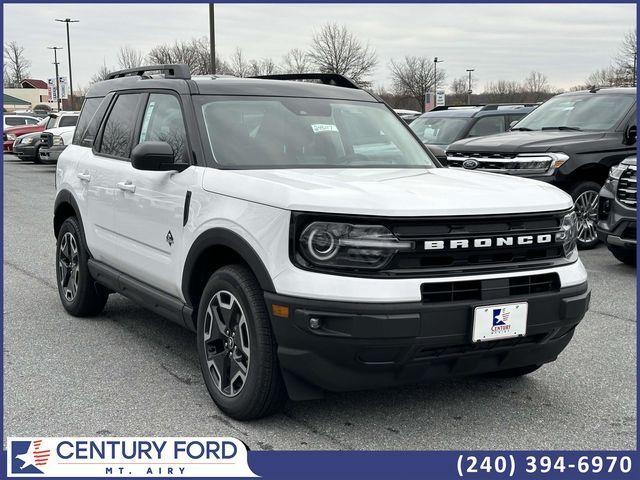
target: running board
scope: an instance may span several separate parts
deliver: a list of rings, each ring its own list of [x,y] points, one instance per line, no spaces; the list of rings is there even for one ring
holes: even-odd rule
[[[88,259],[88,270],[95,281],[113,291],[123,295],[144,307],[194,332],[195,328],[193,318],[193,309],[180,300],[157,289],[135,279],[94,259]]]

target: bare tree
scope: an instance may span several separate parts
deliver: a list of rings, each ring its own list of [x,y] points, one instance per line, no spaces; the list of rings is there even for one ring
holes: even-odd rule
[[[465,76],[461,76],[461,77],[454,79],[451,84],[451,90],[453,95],[460,95],[460,96],[468,94],[468,78]]]
[[[125,69],[137,67],[142,66],[144,57],[141,51],[132,47],[128,45],[120,46],[117,59],[120,68]]]
[[[193,38],[187,41],[176,41],[172,44],[157,45],[151,49],[147,56],[149,63],[156,64],[167,64],[184,63],[188,66],[192,74],[197,75],[212,74],[209,40],[205,37],[200,38]],[[228,74],[230,70],[228,65],[216,54],[216,74]]]
[[[413,98],[422,111],[424,111],[424,104],[425,94],[432,91],[434,86],[435,74],[434,65],[430,57],[422,56],[418,57],[410,56],[406,56],[403,60],[390,62],[391,75],[394,92],[398,95],[406,95]],[[437,73],[438,78],[437,83],[442,85],[445,79],[446,75],[443,69],[439,69]]]
[[[532,71],[527,77],[524,82],[523,86],[525,91],[530,94],[530,101],[539,101],[546,94],[551,90],[547,77],[542,72]]]
[[[334,23],[327,23],[318,31],[314,33],[308,56],[310,62],[323,73],[336,73],[349,77],[355,82],[365,87],[371,84],[368,79],[377,64],[376,52],[367,44],[361,43],[345,26]]]
[[[635,29],[626,33],[624,37],[615,60],[616,67],[619,71],[618,74],[623,80],[625,84],[632,86],[636,86],[637,49],[637,32]]]
[[[586,83],[588,87],[595,86],[613,86],[618,85],[618,73],[613,66],[609,66],[595,71],[589,75],[586,79]]]
[[[13,41],[4,45],[4,65],[6,70],[3,73],[3,79],[5,83],[5,87],[19,87],[21,81],[29,76],[29,70],[31,63],[25,56],[24,51],[24,47],[20,46],[17,42]]]
[[[292,48],[283,58],[283,68],[284,73],[296,73],[300,74],[309,72],[311,68],[309,56],[305,51],[297,48]]]
[[[269,75],[278,73],[278,67],[272,58],[265,58],[261,60],[249,60],[250,70],[250,76]]]
[[[96,83],[107,79],[108,75],[114,70],[106,65],[106,61],[105,63],[104,61],[102,65],[95,74],[91,77],[90,84]]]
[[[232,74],[238,77],[246,77],[251,75],[252,71],[250,62],[248,61],[240,47],[238,47],[234,52],[230,58],[229,67]]]

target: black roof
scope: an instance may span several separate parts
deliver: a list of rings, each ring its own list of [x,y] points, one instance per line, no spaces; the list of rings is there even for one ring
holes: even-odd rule
[[[199,76],[188,79],[180,78],[166,78],[162,75],[128,75],[106,80],[93,84],[87,93],[86,97],[102,97],[111,92],[139,89],[166,89],[173,90],[179,94],[203,94],[214,95],[279,96],[317,98],[326,98],[374,102],[378,101],[374,96],[364,90],[304,81],[297,81],[255,78],[241,78],[225,76]]]
[[[600,93],[609,94],[619,94],[636,95],[636,87],[595,87],[590,90],[582,90],[580,91],[566,92],[559,95],[563,95],[588,94],[596,94]]]

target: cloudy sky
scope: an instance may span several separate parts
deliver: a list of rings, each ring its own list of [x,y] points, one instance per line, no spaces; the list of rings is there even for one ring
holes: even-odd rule
[[[451,5],[335,4],[318,5],[220,4],[216,6],[216,34],[218,55],[229,56],[239,45],[248,58],[271,57],[278,61],[290,47],[307,47],[315,29],[329,21],[343,23],[363,41],[368,41],[378,54],[379,63],[373,80],[375,85],[389,84],[388,60],[406,55],[438,56],[446,61],[438,66],[447,70],[447,85],[455,78],[465,74],[465,69],[473,68],[480,84],[499,79],[522,80],[531,69],[545,73],[553,86],[563,89],[582,82],[594,70],[607,66],[617,50],[624,33],[636,26],[636,7],[632,4]],[[90,78],[102,64],[117,67],[117,52],[120,46],[127,44],[146,52],[155,45],[208,34],[208,8],[206,4],[180,5],[176,4],[80,5],[4,4],[4,42],[15,41],[24,46],[26,55],[32,63],[31,77],[44,79],[54,76],[52,52],[45,47],[55,45],[66,47],[64,24],[54,22],[54,18],[70,17],[81,21],[71,26],[74,84],[87,86]],[[66,50],[62,50],[61,71],[67,73]]]

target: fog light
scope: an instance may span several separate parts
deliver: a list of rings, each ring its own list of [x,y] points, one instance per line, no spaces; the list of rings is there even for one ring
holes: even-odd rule
[[[320,319],[313,317],[309,319],[309,325],[311,329],[319,329],[321,325],[321,323]]]

